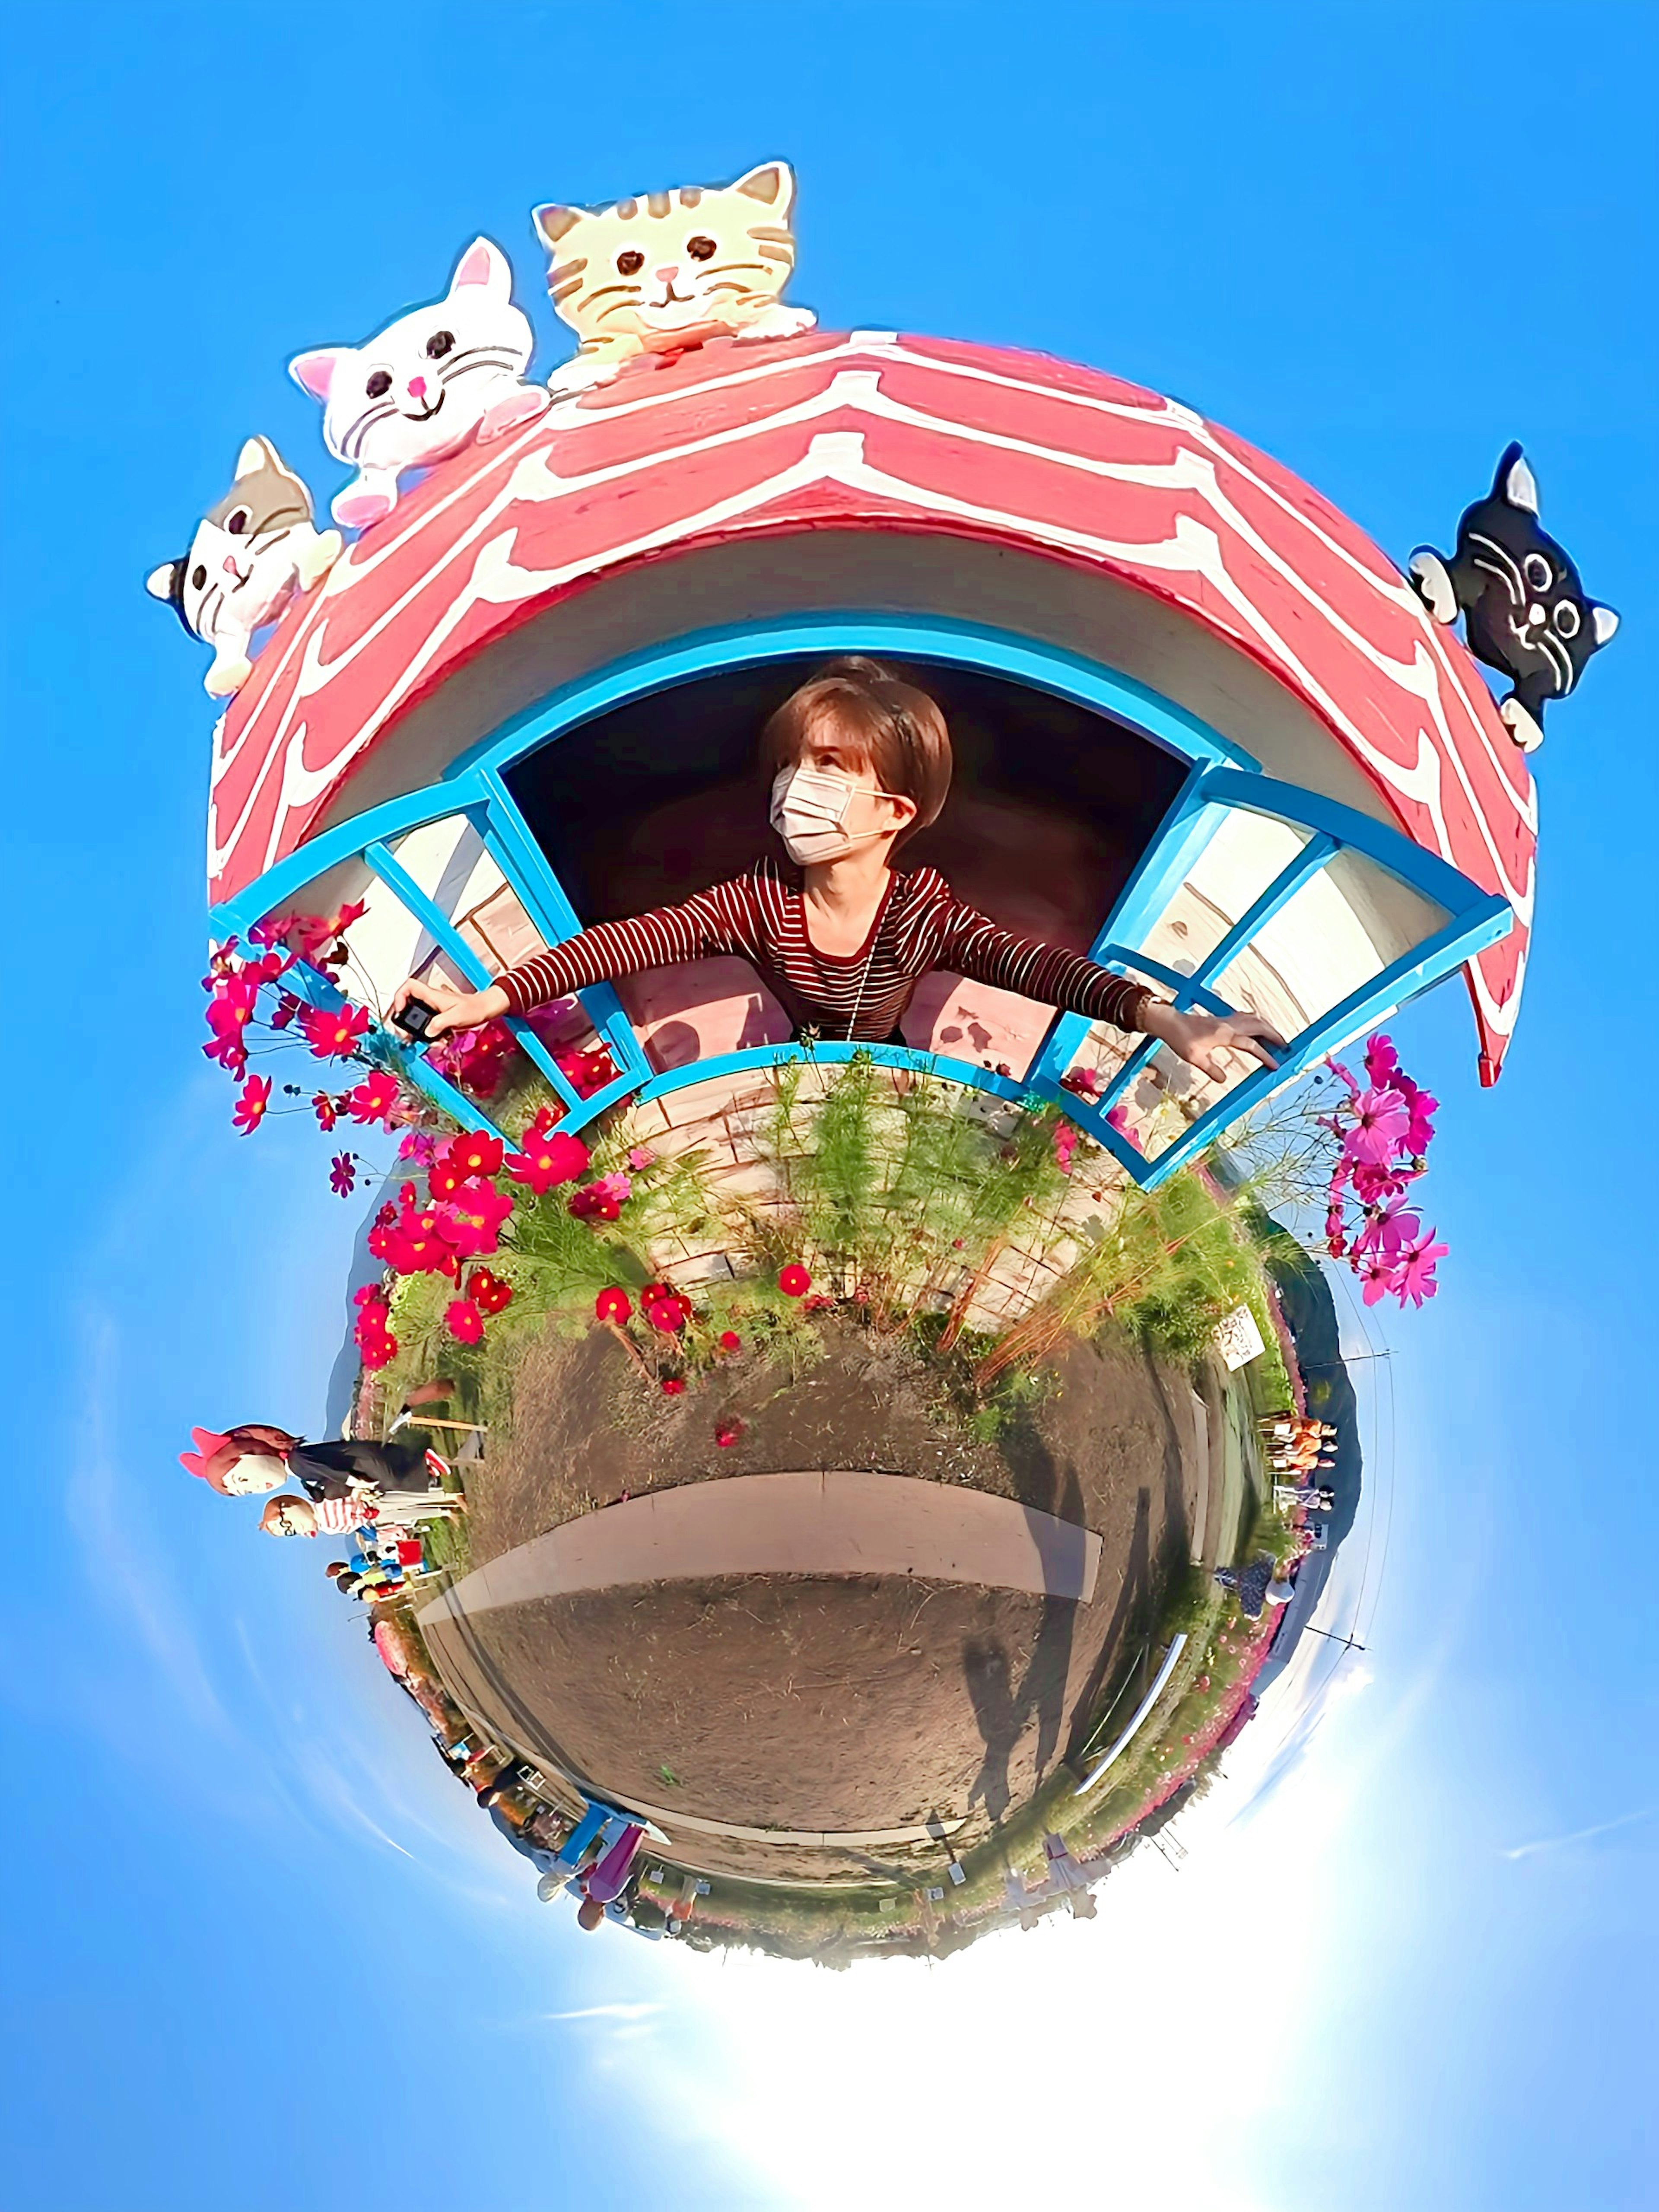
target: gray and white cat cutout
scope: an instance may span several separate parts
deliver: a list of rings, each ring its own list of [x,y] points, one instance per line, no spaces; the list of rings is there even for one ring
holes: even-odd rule
[[[479,237],[460,256],[444,298],[398,318],[359,347],[333,346],[302,353],[288,364],[295,382],[325,405],[323,434],[331,453],[358,468],[358,476],[331,503],[333,518],[348,527],[364,528],[392,512],[402,472],[444,460],[473,441],[491,440],[539,415],[550,404],[546,390],[522,381],[535,344],[531,324],[511,301],[512,270],[504,253],[488,239]]]
[[[201,520],[186,555],[155,568],[146,580],[149,594],[173,605],[187,631],[214,647],[214,659],[204,679],[206,690],[217,698],[234,694],[252,674],[251,641],[257,629],[276,619],[295,594],[307,591],[326,574],[343,549],[338,531],[316,532],[309,488],[287,467],[270,441],[256,435],[244,442],[231,490]]]

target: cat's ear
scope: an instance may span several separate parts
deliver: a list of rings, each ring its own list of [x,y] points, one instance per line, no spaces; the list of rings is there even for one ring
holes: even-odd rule
[[[146,579],[146,588],[150,596],[165,603],[178,604],[180,597],[180,587],[186,556],[162,564],[153,570]]]
[[[262,436],[255,435],[246,441],[238,456],[234,474],[235,481],[268,470],[289,476],[293,474],[285,466],[273,446]]]
[[[353,349],[341,347],[318,349],[295,357],[288,364],[289,375],[313,398],[326,404],[333,380],[341,363],[349,357]]]
[[[457,264],[449,286],[451,294],[460,289],[483,289],[505,298],[511,297],[512,271],[506,256],[490,240],[480,236],[465,250]]]
[[[560,240],[585,219],[587,211],[580,208],[556,204],[546,204],[537,207],[532,210],[532,220],[540,238],[550,251],[556,249]]]
[[[1507,447],[1499,462],[1494,482],[1493,495],[1511,507],[1537,516],[1540,506],[1537,483],[1524,458],[1522,447],[1516,442]]]
[[[1592,603],[1589,609],[1595,642],[1598,647],[1606,644],[1615,634],[1620,625],[1620,617],[1615,611],[1603,605]]]
[[[778,212],[781,219],[787,222],[795,193],[795,178],[788,164],[780,161],[772,161],[759,166],[735,181],[731,188]]]

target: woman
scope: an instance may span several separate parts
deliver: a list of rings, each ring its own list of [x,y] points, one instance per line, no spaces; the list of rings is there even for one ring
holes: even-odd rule
[[[850,658],[831,662],[787,700],[765,726],[762,755],[772,775],[770,819],[795,866],[786,874],[768,860],[678,905],[592,928],[508,969],[485,990],[456,994],[423,978],[400,985],[388,1011],[395,1015],[411,997],[437,1009],[424,1034],[428,1042],[638,971],[726,953],[748,958],[790,1015],[797,1037],[903,1044],[898,1025],[920,979],[939,968],[1161,1040],[1200,1073],[1224,1080],[1222,1051],[1237,1048],[1271,1068],[1280,1040],[1261,1018],[1246,1012],[1225,1019],[1180,1012],[1149,990],[1063,948],[1016,938],[957,899],[936,869],[894,870],[895,850],[939,816],[950,787],[952,754],[945,719],[931,697],[871,659]]]

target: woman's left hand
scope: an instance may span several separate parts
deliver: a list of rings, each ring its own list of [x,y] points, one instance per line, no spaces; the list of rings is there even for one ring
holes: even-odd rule
[[[1145,1018],[1147,1032],[1166,1042],[1190,1066],[1218,1081],[1225,1081],[1228,1070],[1218,1055],[1229,1049],[1249,1054],[1270,1071],[1279,1066],[1277,1055],[1285,1049],[1285,1042],[1265,1018],[1247,1010],[1225,1018],[1198,1013],[1183,1013],[1166,1003],[1149,1006]]]

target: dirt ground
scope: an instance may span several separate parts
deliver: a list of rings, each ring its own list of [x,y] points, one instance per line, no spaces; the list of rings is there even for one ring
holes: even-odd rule
[[[733,1369],[678,1400],[647,1395],[614,1339],[543,1340],[521,1370],[513,1433],[471,1481],[473,1558],[479,1564],[594,1507],[663,1485],[775,1470],[854,1466],[975,1485],[1096,1529],[1103,1540],[1099,1581],[1089,1604],[1010,1591],[880,1577],[732,1577],[548,1598],[485,1613],[434,1641],[434,1651],[463,1701],[512,1741],[631,1802],[659,1808],[679,1863],[780,1879],[842,1878],[903,1865],[902,1852],[805,1850],[676,1828],[673,1812],[757,1830],[873,1831],[965,1815],[953,1844],[965,1850],[1026,1800],[1080,1736],[1124,1650],[1146,1632],[1157,1584],[1188,1555],[1189,1505],[1200,1486],[1187,1374],[1114,1335],[1068,1352],[1052,1391],[992,1444],[976,1440],[936,1407],[928,1371],[906,1346],[843,1327],[828,1334],[826,1358],[795,1378]],[[745,1425],[736,1446],[716,1445],[714,1425],[736,1417]]]

